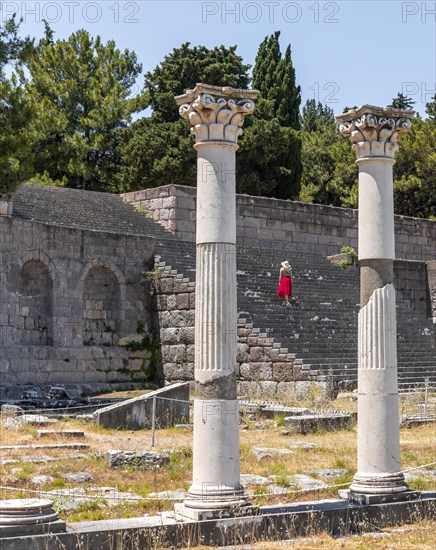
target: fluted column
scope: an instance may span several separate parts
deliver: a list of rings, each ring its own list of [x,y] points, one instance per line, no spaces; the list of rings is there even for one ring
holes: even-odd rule
[[[358,322],[358,468],[350,489],[350,500],[367,503],[409,498],[411,493],[400,472],[400,447],[397,366],[395,291],[393,283],[393,262],[395,258],[393,194],[393,164],[399,136],[410,128],[414,111],[364,106],[337,116],[341,133],[351,139],[359,168],[359,195],[358,212],[359,260],[361,276],[361,306]]]
[[[241,135],[244,116],[252,112],[258,92],[198,84],[196,88],[176,98],[182,117],[190,121],[196,140],[195,148],[198,154],[197,175],[196,270],[195,360],[194,436],[193,449],[193,482],[183,506],[178,508],[179,513],[198,519],[235,513],[236,509],[248,503],[240,483],[239,418],[235,373],[237,325],[236,282],[236,216],[235,153],[238,148],[237,139]]]

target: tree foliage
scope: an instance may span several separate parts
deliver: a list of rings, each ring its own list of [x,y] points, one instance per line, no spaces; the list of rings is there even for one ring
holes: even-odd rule
[[[33,42],[28,38],[19,38],[19,22],[13,17],[0,27],[0,194],[10,195],[31,173],[31,159],[29,153],[29,133],[28,128],[31,115],[31,109],[27,102],[18,78],[14,72],[9,78],[6,73],[7,66],[17,66],[24,62],[32,50]]]
[[[126,50],[122,52],[116,48],[114,41],[103,44],[99,36],[94,40],[87,31],[81,30],[73,34],[66,40],[54,41],[52,32],[47,27],[45,37],[38,45],[28,64],[30,75],[26,87],[29,100],[36,113],[32,127],[32,148],[35,156],[34,167],[35,179],[59,182],[69,187],[94,190],[113,190],[115,177],[121,161],[119,152],[120,130],[128,125],[132,114],[144,108],[146,104],[144,96],[129,97],[141,68],[135,54]]]
[[[295,160],[300,158],[301,152],[301,141],[298,133],[292,128],[281,126],[276,118],[269,120],[258,118],[246,128],[241,140],[241,152],[237,156],[237,192],[242,193],[287,199],[293,196],[298,196],[299,183],[301,176],[301,164]]]
[[[123,132],[120,150],[123,161],[118,177],[118,188],[121,192],[125,192],[171,184],[194,186],[196,182],[196,152],[193,146],[195,141],[189,130],[189,125],[183,119],[173,122],[156,122],[151,118],[144,118],[135,122]]]
[[[191,47],[188,42],[165,57],[161,65],[145,75],[145,89],[152,112],[151,116],[135,122],[122,135],[121,153],[122,165],[118,179],[118,188],[124,191],[154,187],[174,183],[189,185],[196,185],[196,155],[193,138],[190,134],[190,125],[180,117],[174,97],[194,87],[199,82],[215,85],[242,88],[248,87],[249,79],[247,72],[249,68],[236,53],[236,45],[229,48],[222,46],[209,49],[203,46]]]
[[[283,57],[279,43],[280,32],[276,32],[272,35],[265,37],[259,47],[253,72],[253,87],[261,92],[254,113],[246,122],[244,132],[240,141],[241,148],[237,158],[237,192],[287,199],[297,198],[299,194],[302,170],[301,157],[301,139],[298,131],[300,126],[299,116],[300,98],[300,87],[296,85],[295,72],[291,57],[291,48],[289,44]]]
[[[273,115],[281,126],[290,127],[298,130],[300,126],[299,121],[299,112],[301,100],[301,87],[296,85],[296,78],[291,56],[291,45],[287,46],[284,56],[282,56],[279,43],[280,31],[276,32],[263,40],[259,47],[253,70],[253,87],[259,90],[261,97],[271,103]]]
[[[436,96],[426,107],[428,118],[424,120],[418,117],[413,120],[411,130],[401,136],[399,149],[394,167],[394,196],[396,213],[416,217],[425,217],[436,219],[436,120],[434,116],[436,109]]]
[[[413,109],[413,105],[415,104],[415,101],[408,97],[403,94],[404,93],[399,92],[395,98],[393,98],[390,107],[398,109],[403,109],[408,110]]]
[[[203,46],[195,46],[191,47],[189,41],[178,48],[174,48],[172,53],[166,56],[161,64],[151,72],[147,72],[145,76],[145,89],[149,97],[150,105],[153,111],[153,120],[157,122],[175,122],[180,118],[174,96],[182,94],[188,89],[194,88],[196,84],[200,82],[219,86],[227,86],[239,88],[247,88],[249,83],[248,70],[250,66],[244,64],[242,58],[236,54],[236,45],[227,48],[223,45],[209,49]]]
[[[349,140],[342,137],[337,129],[333,112],[330,108],[312,99],[307,101],[303,108],[301,120],[302,126],[302,158],[303,170],[300,197],[303,202],[312,202],[347,207],[356,207],[358,194],[357,179],[358,173],[354,155]]]

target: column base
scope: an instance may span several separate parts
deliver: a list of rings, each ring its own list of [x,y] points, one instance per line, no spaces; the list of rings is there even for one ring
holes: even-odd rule
[[[56,511],[52,508],[53,502],[41,499],[15,499],[0,501],[0,538],[24,536],[25,535],[35,535],[66,532],[66,525],[65,521],[59,520]]]
[[[401,473],[390,474],[386,473],[372,476],[368,474],[364,475],[357,473],[354,477],[349,489],[351,493],[373,495],[399,494],[409,491],[409,487],[405,481],[404,475]]]
[[[233,504],[220,508],[195,508],[183,503],[175,504],[174,509],[177,518],[178,515],[181,519],[190,519],[196,521],[214,520],[217,519],[233,518],[249,516],[254,516],[259,514],[259,507],[251,505],[247,502],[237,505]],[[203,505],[213,506],[213,502],[207,502]],[[197,505],[200,503],[194,503]]]
[[[392,493],[386,493],[384,494],[380,493],[374,494],[360,493],[349,490],[340,490],[338,494],[340,499],[348,501],[350,503],[368,505],[381,504],[399,502],[419,500],[421,497],[421,492],[417,491],[407,490],[402,492]]]

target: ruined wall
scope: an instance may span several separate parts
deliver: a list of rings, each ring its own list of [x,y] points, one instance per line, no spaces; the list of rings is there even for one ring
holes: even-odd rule
[[[141,284],[142,274],[153,253],[154,241],[146,237],[113,234],[54,226],[7,216],[0,216],[1,253],[0,264],[0,385],[17,384],[78,384],[141,381],[148,377],[153,350],[148,349],[151,321],[149,300]],[[122,347],[132,340],[137,340],[134,351]]]
[[[272,246],[279,247],[286,243],[287,247],[294,248],[295,252],[310,252],[328,254],[336,254],[342,246],[353,246],[357,251],[357,210],[244,195],[237,195],[237,229],[238,243],[247,246],[258,246],[259,240],[270,241]],[[150,217],[184,240],[195,241],[195,188],[175,185],[168,186],[129,193],[123,195],[124,200],[145,212]],[[396,250],[396,258],[426,261],[435,258],[436,226],[435,221],[399,216],[395,216]]]

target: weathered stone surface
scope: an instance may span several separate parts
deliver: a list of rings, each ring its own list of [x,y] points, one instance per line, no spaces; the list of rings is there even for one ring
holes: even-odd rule
[[[341,477],[347,473],[347,469],[321,469],[317,470],[308,470],[303,473],[305,474],[312,475],[316,475],[321,477],[330,478],[332,479]]]
[[[31,483],[39,485],[48,484],[53,482],[54,480],[55,479],[51,476],[47,475],[38,475],[34,476],[30,479]]]
[[[269,479],[266,477],[261,476],[256,474],[241,474],[241,483],[244,485],[250,484],[255,485],[263,485],[268,483]]]
[[[5,417],[8,416],[13,416],[11,417],[19,416],[23,414],[24,414],[24,410],[20,407],[15,405],[6,404],[1,405],[1,415]]]
[[[92,482],[94,479],[92,475],[88,472],[76,472],[74,473],[67,473],[62,476],[67,480],[67,481],[75,483],[83,483]]]
[[[294,451],[284,448],[269,448],[264,447],[260,448],[251,448],[251,452],[259,461],[259,459],[272,457],[274,455],[278,455],[283,456],[290,455],[294,454]]]
[[[170,453],[165,451],[129,451],[113,450],[107,452],[107,458],[109,467],[131,466],[140,469],[144,469],[151,470],[156,469],[168,464],[170,459]]]
[[[284,422],[285,427],[290,429],[295,432],[304,434],[313,432],[317,430],[322,430],[331,431],[345,428],[351,425],[352,420],[352,416],[349,414],[334,413],[332,414],[306,415],[285,417]]]
[[[68,437],[77,437],[81,438],[85,435],[83,431],[79,430],[37,430],[36,432],[36,436],[39,437],[55,436]]]
[[[66,525],[64,521],[59,521],[57,513],[53,508],[53,502],[41,499],[32,499],[18,499],[4,500],[0,501],[0,538],[4,543],[13,538],[20,537],[18,543],[13,545],[17,550],[23,548],[21,537],[28,535],[33,536],[48,533],[52,534],[61,533],[66,531]]]

